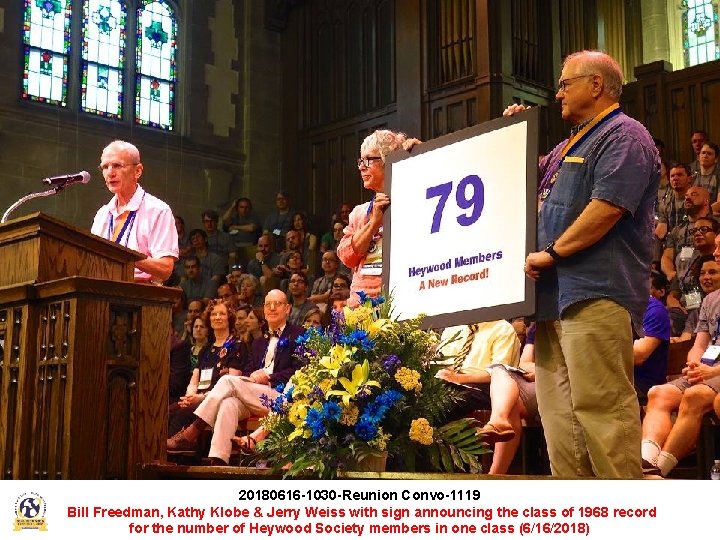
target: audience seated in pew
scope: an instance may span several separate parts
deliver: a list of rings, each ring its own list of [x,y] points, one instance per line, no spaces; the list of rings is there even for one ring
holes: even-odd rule
[[[192,326],[192,334],[191,339],[185,341],[191,344],[191,364],[192,370],[196,368],[206,349],[210,347],[210,343],[214,341],[215,338],[205,320],[204,312],[202,316],[198,316],[191,322]]]
[[[494,365],[490,374],[490,385],[491,413],[487,424],[478,430],[478,434],[483,436],[484,441],[494,446],[493,456],[489,474],[506,474],[520,444],[523,430],[523,420],[535,424],[539,423],[539,417],[535,387],[535,368],[534,347],[535,325],[531,324],[526,333],[526,341],[518,366],[519,370],[502,364]]]
[[[651,272],[650,298],[643,319],[643,330],[645,335],[634,340],[633,346],[634,366],[634,385],[640,405],[645,405],[647,401],[647,393],[651,387],[665,382],[668,363],[668,354],[671,325],[669,316],[663,302],[668,286],[667,278],[660,272]]]
[[[234,335],[245,343],[250,351],[253,340],[261,337],[267,330],[267,324],[264,318],[263,308],[254,307],[246,304],[239,307],[236,313],[236,322]]]
[[[714,400],[720,391],[720,351],[715,345],[718,341],[718,322],[720,318],[720,291],[715,291],[704,298],[700,311],[696,337],[681,377],[665,384],[652,387],[649,392],[647,410],[643,421],[641,450],[644,471],[667,476],[677,463],[695,447],[704,415],[712,409]],[[720,236],[716,240],[716,257],[720,257]],[[677,410],[677,419],[673,425],[671,414]]]
[[[195,421],[194,412],[198,406],[203,402],[222,376],[228,374],[241,375],[248,362],[248,350],[245,344],[232,336],[230,330],[235,324],[235,314],[222,300],[213,300],[209,305],[203,316],[205,326],[212,328],[213,336],[212,344],[203,348],[197,365],[193,370],[192,375],[184,396],[180,398],[176,405],[170,407],[169,416],[169,434],[173,437]]]
[[[703,299],[709,294],[720,288],[720,266],[715,260],[713,255],[704,255],[696,260],[696,281],[699,283],[701,295]],[[699,308],[686,311],[686,319],[683,331],[678,337],[672,337],[671,342],[687,341],[693,339],[695,335],[695,329],[697,325],[699,313]]]
[[[233,438],[239,421],[254,416],[265,416],[269,411],[262,403],[261,396],[266,396],[272,400],[278,395],[276,386],[285,384],[300,365],[300,359],[296,356],[294,344],[297,337],[303,332],[303,328],[287,323],[291,308],[283,291],[273,290],[266,295],[264,310],[269,330],[268,334],[254,341],[248,361],[240,366],[241,376],[235,371],[231,374],[223,376],[211,390],[207,392],[195,411],[196,420],[184,430],[167,440],[168,451],[194,449],[202,431],[209,425],[213,430],[209,456],[212,464],[225,465],[229,462]],[[225,334],[230,335],[227,321]]]
[[[507,320],[499,320],[445,328],[441,334],[442,354],[449,359],[445,367],[439,370],[435,375],[460,391],[464,398],[449,415],[450,419],[466,417],[478,409],[490,409],[490,386],[492,366],[496,364],[505,364],[511,366],[518,366],[520,354],[520,343],[513,327]]]

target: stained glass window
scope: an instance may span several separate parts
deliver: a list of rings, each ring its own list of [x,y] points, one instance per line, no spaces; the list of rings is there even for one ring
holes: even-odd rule
[[[683,49],[685,68],[710,61],[720,59],[720,35],[718,23],[718,9],[716,3],[711,0],[681,0],[680,6],[683,11],[682,17],[683,39]]]
[[[113,118],[122,118],[126,31],[126,11],[124,3],[118,0],[84,0],[83,11],[82,74],[81,99],[82,110]]]
[[[136,85],[135,96],[135,121],[140,124],[173,130],[175,100],[177,36],[177,23],[173,9],[166,0],[142,0],[143,6],[138,10],[137,25]]]
[[[68,78],[68,56],[70,52],[70,28],[72,4],[71,0],[25,0],[24,25],[23,31],[24,53],[23,98],[63,106],[67,106]]]

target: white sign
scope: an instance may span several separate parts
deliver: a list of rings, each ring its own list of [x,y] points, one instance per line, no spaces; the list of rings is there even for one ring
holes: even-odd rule
[[[395,316],[405,320],[421,313],[427,314],[431,326],[446,326],[451,318],[454,325],[530,314],[534,312],[534,287],[527,282],[523,269],[525,258],[535,241],[535,199],[537,175],[536,131],[530,131],[533,116],[522,119],[501,119],[416,146],[412,153],[391,161],[389,189],[391,208],[385,229],[390,229],[388,254],[385,258],[386,290],[391,292]]]

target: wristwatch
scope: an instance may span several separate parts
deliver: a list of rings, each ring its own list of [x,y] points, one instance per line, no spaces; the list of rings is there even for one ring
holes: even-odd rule
[[[548,253],[553,259],[555,262],[559,262],[564,258],[558,254],[554,249],[555,241],[550,241],[547,245],[544,250],[544,252]]]

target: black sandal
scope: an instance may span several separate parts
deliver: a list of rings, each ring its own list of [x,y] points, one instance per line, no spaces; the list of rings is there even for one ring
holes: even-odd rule
[[[244,455],[254,455],[257,442],[252,435],[246,435],[238,439],[236,444],[240,453]],[[243,439],[247,439],[243,444]]]

